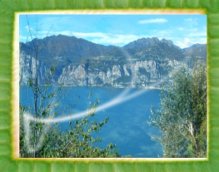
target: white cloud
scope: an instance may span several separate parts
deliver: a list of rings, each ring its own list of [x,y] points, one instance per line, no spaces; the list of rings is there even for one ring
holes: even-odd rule
[[[190,33],[186,36],[193,37],[191,38],[196,37],[201,37],[199,38],[203,37],[201,38],[206,37],[207,37],[207,32],[203,31],[205,32],[196,32]]]
[[[74,36],[78,38],[80,38],[85,39],[94,43],[106,45],[109,45],[122,46],[132,41],[139,39],[143,37],[149,37],[146,35],[128,34],[116,34],[100,32],[77,32],[65,30],[66,31],[54,32],[42,31],[38,32],[37,37],[34,37],[40,39],[45,37],[53,35],[57,35],[62,34],[60,35]],[[23,36],[20,35],[20,41],[27,42],[25,41],[30,41],[27,37]]]
[[[97,37],[91,40],[93,41],[93,42],[101,44],[110,45],[117,45],[119,46],[124,45],[130,42],[140,38],[142,37],[141,35],[125,34],[104,34],[101,36]]]
[[[107,36],[107,34],[100,32],[72,32],[73,35],[77,37],[86,38],[95,38],[100,37],[98,38],[103,38]]]
[[[182,48],[185,48],[191,46],[193,44],[191,39],[189,38],[185,38],[181,40],[176,40],[175,43],[176,45]]]
[[[186,25],[192,27],[199,25],[198,24],[198,19],[196,18],[188,18],[184,19],[185,26]]]
[[[77,32],[65,31],[61,31],[63,32],[55,33],[53,34],[61,34],[65,35],[74,36],[78,38],[82,38],[93,42],[95,43],[107,45],[114,45],[121,46],[126,44],[130,42],[140,38],[144,36],[140,35],[130,34],[115,34],[99,32]]]
[[[198,23],[198,19],[196,18],[187,18],[183,20],[186,22],[193,23],[197,24]]]
[[[168,20],[164,18],[153,18],[155,19],[151,19],[139,20],[138,23],[141,24],[162,24],[168,22]]]
[[[194,38],[188,37],[187,38],[181,39],[172,39],[174,43],[178,46],[182,48],[186,48],[194,44],[200,43],[201,44],[205,44],[207,43],[206,40],[207,42],[206,38],[200,38],[192,37]]]
[[[174,35],[172,30],[160,30],[162,31],[156,30],[152,30],[154,31],[146,34],[116,34],[100,32],[79,32],[66,30],[58,32],[58,31],[54,32],[54,31],[49,32],[47,31],[42,31],[38,32],[37,37],[38,38],[43,38],[47,36],[63,34],[62,35],[74,36],[78,38],[82,38],[98,44],[109,45],[122,46],[138,39],[145,37],[145,38],[150,37],[156,37],[160,39],[166,39],[171,40],[178,46],[182,48],[184,48],[196,43],[206,43],[207,39],[206,38],[206,32],[202,31],[202,32],[193,31],[185,29],[183,35],[187,36],[183,38],[182,36]],[[25,41],[30,41],[30,37],[27,37],[20,35],[20,41],[27,42]],[[188,32],[188,34],[184,34]]]

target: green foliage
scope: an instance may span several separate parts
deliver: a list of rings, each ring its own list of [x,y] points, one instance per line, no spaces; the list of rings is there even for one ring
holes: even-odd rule
[[[95,138],[94,135],[96,133],[108,122],[108,118],[101,122],[92,121],[91,119],[95,112],[88,112],[91,114],[89,116],[82,119],[70,122],[68,131],[61,131],[60,127],[56,124],[52,124],[49,126],[45,124],[32,121],[32,122],[25,121],[24,112],[33,112],[35,118],[52,118],[59,115],[53,110],[58,106],[56,99],[61,87],[54,87],[52,84],[52,79],[56,72],[57,68],[56,60],[51,60],[55,55],[48,57],[47,55],[43,58],[39,58],[39,50],[45,49],[48,50],[48,47],[40,45],[37,41],[37,39],[33,40],[30,27],[28,21],[27,24],[32,40],[26,48],[32,50],[32,54],[30,54],[34,59],[31,64],[30,77],[28,81],[28,87],[32,90],[33,98],[33,106],[29,107],[25,107],[20,104],[20,157],[81,157],[114,157],[119,156],[116,150],[115,145],[111,144],[102,149],[97,147],[95,147],[95,143],[102,141],[100,138]],[[40,62],[46,61],[47,58],[48,62],[47,66],[51,67],[44,73],[46,80],[43,82],[40,81],[40,75],[39,70],[40,66]],[[58,39],[63,43],[65,36],[57,36]],[[56,48],[61,46],[55,46],[57,47],[49,50],[53,53]],[[29,131],[28,140],[26,136],[28,133],[26,129],[29,127]],[[77,54],[72,48],[70,53]],[[26,45],[22,44],[21,43],[21,47]],[[45,83],[42,85],[39,83]]]
[[[206,134],[207,122],[207,101],[206,103],[207,95],[206,72],[205,67],[199,64],[193,68],[191,72],[189,69],[183,68],[176,73],[173,77],[173,80],[165,84],[162,91],[161,96],[161,105],[160,109],[155,110],[155,109],[152,110],[152,114],[150,118],[150,124],[160,129],[162,133],[159,140],[163,147],[164,157],[206,157],[207,138]]]
[[[33,148],[37,149],[36,145],[39,141],[41,136],[45,131],[45,128],[49,128],[46,131],[45,136],[42,147],[35,152],[28,152],[27,142],[25,140],[24,123],[23,112],[28,109],[21,106],[20,109],[20,157],[62,157],[60,158],[68,157],[76,157],[80,158],[89,157],[118,157],[119,155],[116,149],[115,145],[111,144],[107,145],[106,147],[102,149],[94,146],[96,143],[101,142],[101,138],[96,137],[92,136],[99,131],[108,121],[109,119],[107,118],[101,122],[94,121],[92,118],[95,114],[93,112],[88,116],[76,121],[69,122],[69,127],[67,131],[61,131],[58,124],[47,126],[45,124],[32,122],[30,124],[31,134],[29,139],[29,143]],[[51,108],[53,107],[50,102],[46,106],[39,108],[40,116],[43,117],[51,117]],[[47,96],[43,97],[43,99],[48,99],[56,95],[52,94],[48,94]]]
[[[44,118],[51,118],[59,115],[53,111],[59,105],[56,99],[59,92],[62,88],[58,87],[51,88],[51,84],[47,84],[42,86],[39,85],[37,78],[29,79],[29,86],[33,93],[33,100],[34,104],[33,107],[25,107],[20,104],[20,157],[55,157],[64,158],[75,157],[79,158],[90,157],[118,157],[119,155],[114,144],[109,144],[104,148],[95,147],[96,143],[101,142],[101,138],[93,136],[108,122],[108,118],[107,118],[101,122],[99,122],[92,120],[95,111],[89,112],[89,116],[79,120],[73,121],[69,123],[69,127],[67,131],[61,131],[60,127],[56,124],[52,124],[49,126],[42,123],[38,123],[33,121],[29,124],[30,129],[30,133],[28,141],[24,139],[26,134],[24,129],[26,121],[23,116],[23,111],[30,112],[34,112],[35,117]],[[50,71],[51,73],[55,73],[55,68],[52,67]],[[35,151],[31,151],[28,146],[28,143]],[[38,146],[42,139],[42,146],[38,147]],[[92,107],[92,109],[95,109],[96,105],[95,103]]]
[[[54,157],[61,158],[72,157],[76,158],[95,157],[118,157],[119,155],[116,149],[115,145],[111,144],[107,145],[106,147],[102,149],[97,147],[95,147],[95,143],[101,142],[101,138],[96,137],[92,136],[99,131],[108,121],[108,118],[107,118],[101,122],[92,121],[93,113],[89,116],[75,121],[69,122],[69,129],[66,131],[61,131],[57,124],[50,127],[48,131],[45,135],[42,147],[34,153],[34,157],[50,157],[50,158]],[[20,157],[33,157],[33,154],[28,152],[24,138],[24,131],[23,120],[21,120],[20,131]],[[41,124],[31,124],[32,131],[36,130],[42,132],[43,132],[43,127],[47,127]],[[30,139],[34,141],[33,134]],[[38,134],[37,138],[39,142],[40,137]]]

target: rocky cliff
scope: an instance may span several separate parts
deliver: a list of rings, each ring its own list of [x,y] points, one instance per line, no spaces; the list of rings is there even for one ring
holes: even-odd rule
[[[40,84],[50,83],[59,84],[67,86],[95,86],[130,87],[144,87],[151,86],[169,76],[172,70],[177,68],[182,65],[186,65],[190,67],[194,65],[194,61],[198,60],[205,64],[206,54],[206,45],[197,44],[186,49],[182,49],[173,44],[173,42],[165,39],[161,40],[157,38],[143,38],[130,43],[123,47],[107,46],[95,44],[91,42],[73,37],[60,35],[56,36],[53,36],[42,39],[35,39],[27,43],[20,43],[20,83],[25,84],[37,75]]]

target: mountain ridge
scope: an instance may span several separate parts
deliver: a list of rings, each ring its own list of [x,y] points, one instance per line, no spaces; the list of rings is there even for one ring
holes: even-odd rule
[[[124,87],[131,84],[134,87],[142,87],[149,86],[167,76],[172,69],[180,65],[185,64],[191,67],[194,65],[194,59],[204,62],[206,58],[206,45],[198,44],[183,49],[177,46],[170,40],[163,39],[159,40],[157,37],[147,38],[142,38],[131,42],[121,47],[116,47],[118,46],[96,44],[81,38],[79,38],[72,36],[59,35],[55,36],[51,36],[41,39],[35,39],[26,43],[20,43],[20,64],[21,66],[20,81],[23,84],[27,83],[27,78],[30,78],[30,72],[36,70],[40,78],[40,82],[43,83],[50,80],[54,83],[62,84],[72,86],[83,86],[87,85],[96,86],[103,86]],[[51,67],[55,68],[55,73],[52,74],[49,72]],[[36,64],[38,64],[38,70],[35,69]],[[138,77],[134,77],[136,81],[133,81],[133,75]]]

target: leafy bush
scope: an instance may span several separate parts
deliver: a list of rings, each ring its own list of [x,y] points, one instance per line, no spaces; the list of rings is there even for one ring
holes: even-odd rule
[[[95,146],[96,143],[101,142],[101,138],[95,137],[92,135],[97,132],[108,122],[108,118],[101,122],[92,121],[93,114],[87,117],[75,121],[69,122],[69,129],[66,131],[61,131],[57,123],[50,127],[47,133],[45,133],[45,137],[41,148],[35,152],[29,152],[27,146],[25,139],[24,125],[23,124],[22,114],[21,112],[20,129],[20,157],[45,157],[50,158],[54,157],[61,158],[67,158],[72,157],[76,158],[95,157],[118,157],[119,155],[114,144],[110,144],[106,146],[106,147],[102,149]],[[31,125],[31,130],[32,132],[30,138],[31,147],[37,144],[34,144],[34,140],[39,141],[45,125],[37,123]],[[33,133],[37,131],[40,134],[34,135]]]
[[[200,65],[196,65],[190,72],[187,68],[183,68],[174,75],[172,80],[164,85],[161,94],[161,104],[160,109],[152,109],[152,114],[150,117],[150,124],[158,128],[162,134],[158,141],[162,144],[164,153],[164,157],[206,157],[207,137],[207,97],[207,93],[206,72],[205,67],[199,64]]]
[[[48,118],[55,117],[59,115],[54,111],[55,107],[59,106],[58,102],[56,101],[56,97],[58,93],[63,87],[55,87],[55,90],[51,89],[51,84],[40,86],[40,85],[36,76],[30,80],[28,85],[31,90],[33,94],[33,106],[25,107],[20,104],[20,157],[63,157],[61,158],[76,157],[80,158],[89,157],[118,157],[119,155],[114,144],[111,143],[104,148],[100,148],[94,145],[98,142],[101,142],[101,138],[94,137],[94,134],[98,132],[108,121],[108,117],[100,123],[91,119],[95,115],[94,111],[90,113],[87,117],[75,121],[69,122],[69,127],[67,131],[61,131],[60,127],[56,124],[51,124],[50,126],[46,126],[45,124],[32,121],[30,124],[26,124],[24,116],[24,112],[32,112],[35,114],[34,117],[39,118]],[[24,129],[26,125],[29,125],[30,134],[28,140],[24,138],[26,134]],[[42,146],[38,147],[39,143],[42,138]],[[92,109],[95,109],[96,104],[94,104]],[[32,151],[30,147],[35,150],[37,151]],[[53,69],[51,72],[55,70]]]

